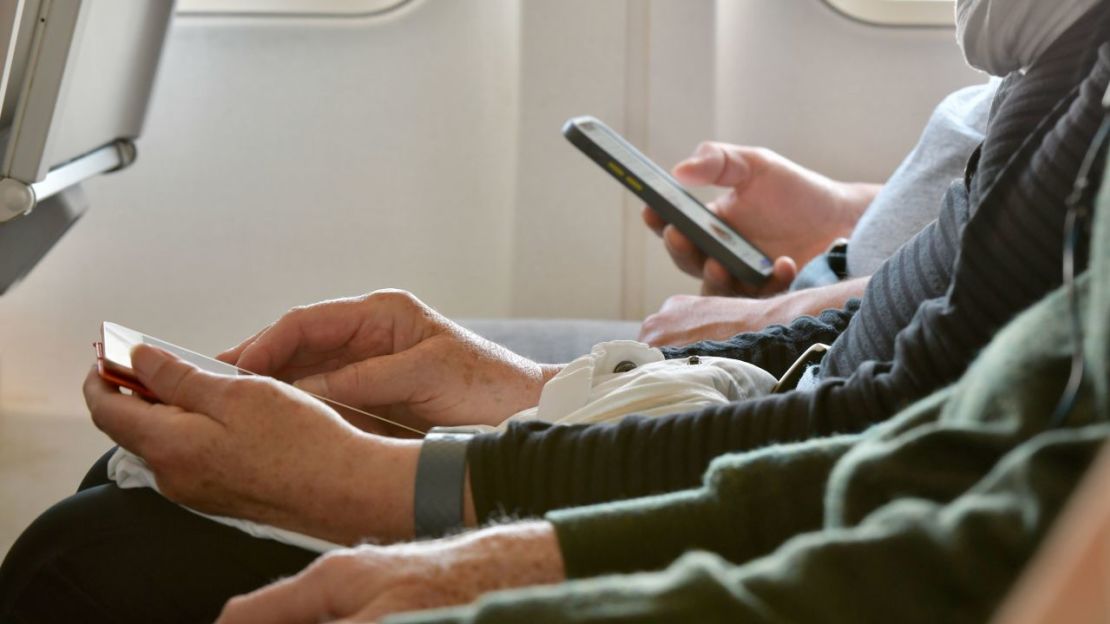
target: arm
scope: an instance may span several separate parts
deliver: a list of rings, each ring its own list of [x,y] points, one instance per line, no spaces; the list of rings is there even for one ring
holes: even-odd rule
[[[94,422],[119,444],[146,460],[166,498],[203,512],[257,521],[342,543],[353,543],[366,538],[394,541],[412,536],[413,486],[420,443],[367,433],[381,428],[377,421],[341,418],[338,412],[292,387],[261,375],[270,375],[409,426],[495,422],[524,407],[535,405],[544,382],[559,368],[538,365],[460,329],[406,293],[388,291],[296,309],[222,357],[260,375],[237,377],[206,374],[178,358],[145,346],[132,355],[138,377],[163,403],[154,404],[123,394],[91,372],[85,383],[85,394]]]
[[[764,299],[678,295],[668,298],[659,311],[646,318],[641,327],[639,339],[654,346],[680,346],[708,340],[725,340],[737,334],[757,331],[772,325],[785,325],[802,316],[818,317],[823,311],[841,309],[851,300],[861,298],[869,280],[867,276],[826,286],[787,293]]]
[[[701,621],[711,615],[741,622],[814,621],[847,622],[905,620],[912,614],[921,621],[983,621],[997,605],[1110,432],[1107,424],[1047,432],[1019,445],[982,449],[982,435],[1008,439],[1014,431],[988,427],[961,438],[952,434],[968,427],[963,421],[950,428],[914,427],[935,418],[947,393],[906,414],[909,457],[922,457],[917,445],[949,447],[954,439],[965,443],[953,452],[979,448],[997,461],[971,462],[959,470],[960,478],[930,496],[906,496],[883,504],[855,525],[838,525],[846,519],[823,507],[823,500],[844,495],[824,488],[833,463],[851,462],[852,438],[764,453],[765,468],[753,457],[736,456],[717,463],[700,490],[551,515],[550,521],[497,527],[458,538],[391,548],[366,547],[324,558],[299,575],[229,603],[221,621],[316,621],[323,615],[373,622],[390,613],[467,603],[490,590],[558,583],[566,578],[621,572],[639,574],[600,577],[520,592],[495,593],[459,610],[414,613],[390,621],[425,622],[611,621],[616,616],[637,621]],[[932,487],[933,477],[919,468],[913,472],[898,471],[890,478],[913,487]],[[849,474],[838,469],[829,480],[832,489]],[[776,483],[764,470],[783,474],[785,483]],[[864,458],[888,443],[879,437]],[[703,548],[714,554],[682,552]]]
[[[465,603],[490,590],[557,583],[567,578],[623,570],[661,569],[689,548],[718,548],[741,561],[769,551],[789,536],[820,526],[824,481],[833,464],[856,439],[846,437],[723,459],[715,465],[702,488],[678,494],[554,515],[551,522],[533,522],[494,527],[458,537],[389,548],[365,547],[323,557],[298,576],[229,602],[221,621],[226,624],[253,621],[309,622],[326,615],[370,622],[390,613],[418,608]],[[793,496],[781,496],[782,487],[792,490]]]
[[[1014,581],[1110,432],[1105,424],[1074,431],[1062,430],[1046,433],[1013,450],[965,494],[945,504],[922,498],[899,499],[877,510],[857,526],[815,532],[792,539],[771,555],[736,568],[718,556],[695,553],[686,555],[662,573],[601,577],[528,592],[505,592],[484,597],[473,606],[450,611],[415,613],[390,622],[508,622],[519,621],[572,622],[611,621],[616,613],[637,621],[700,621],[711,615],[737,622],[815,621],[844,623],[902,621],[943,622],[980,622],[988,619]]]

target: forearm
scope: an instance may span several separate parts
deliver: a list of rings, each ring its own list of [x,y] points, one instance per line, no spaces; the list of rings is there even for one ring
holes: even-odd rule
[[[882,189],[884,184],[866,183],[843,183],[840,190],[841,203],[845,212],[853,216],[853,223],[859,220]]]
[[[894,500],[852,527],[831,527],[788,541],[768,556],[740,566],[716,556],[699,553],[687,554],[663,572],[610,577],[565,583],[543,591],[500,593],[485,597],[472,606],[449,611],[417,613],[399,618],[396,622],[586,622],[622,619],[633,621],[701,621],[715,618],[738,622],[815,621],[841,622],[932,621],[985,621],[1004,596],[1106,438],[1107,426],[1097,425],[1081,430],[1060,430],[1043,435],[1015,450],[962,496],[946,503],[919,497]],[[913,582],[897,582],[905,578],[911,569]],[[741,533],[745,526],[730,527]]]
[[[728,455],[717,459],[708,470],[701,487],[675,493],[557,511],[546,515],[558,534],[567,576],[572,578],[663,569],[686,552],[697,549],[711,552],[737,564],[767,554],[794,535],[819,529],[823,521],[826,484],[835,463],[858,442],[860,435],[848,435],[766,448],[754,452]]]
[[[865,377],[846,387],[843,381],[827,383],[815,392],[795,392],[707,408],[701,411],[656,418],[628,416],[617,422],[582,426],[554,426],[542,423],[514,423],[504,432],[477,436],[468,444],[467,457],[477,521],[489,521],[505,514],[517,517],[537,516],[552,510],[696,488],[712,460],[722,455],[842,433],[858,432],[888,415],[882,405],[860,399],[869,379]]]
[[[833,465],[858,439],[853,435],[725,458],[715,463],[699,489],[619,503],[580,508],[550,515],[548,521],[508,525],[480,531],[463,538],[477,558],[496,552],[495,561],[468,563],[469,576],[458,581],[470,588],[500,588],[525,585],[553,583],[569,578],[621,572],[633,572],[663,569],[692,549],[708,550],[736,563],[767,553],[793,535],[819,528],[823,515],[824,484]],[[500,607],[482,609],[483,618],[513,618],[520,615],[521,601],[515,600],[503,614]],[[452,547],[441,558],[446,566],[475,558]],[[546,591],[562,595],[578,589],[575,585],[563,585]],[[443,614],[412,614],[418,618],[428,616],[433,622]],[[491,573],[504,575],[503,580],[485,579]],[[792,496],[781,496],[783,490],[791,491]]]
[[[837,310],[843,308],[849,300],[862,298],[871,277],[861,277],[843,281],[826,286],[787,293],[774,298],[767,316],[775,323],[784,324],[803,316],[816,317],[826,310]]]
[[[405,440],[362,434],[351,440],[347,448],[335,450],[340,462],[333,470],[333,474],[321,475],[318,481],[320,489],[318,499],[306,502],[308,514],[319,528],[307,532],[345,544],[356,544],[365,541],[389,543],[412,539],[414,535],[413,509],[417,466],[421,440]]]
[[[704,341],[681,347],[665,347],[661,350],[667,358],[683,358],[695,355],[723,357],[745,361],[760,367],[777,377],[781,376],[800,355],[814,343],[832,344],[845,329],[860,307],[859,299],[847,298],[810,316],[805,313],[794,315],[788,325],[769,325],[759,331],[740,333],[725,341]],[[800,299],[790,304],[799,308],[820,308],[822,303],[815,300],[803,307]],[[836,299],[832,294],[824,302]],[[848,295],[846,290],[836,295]]]
[[[451,581],[461,593],[475,595],[500,589],[558,583],[566,579],[563,561],[555,531],[550,523],[543,521],[532,521],[492,527],[441,540],[437,549],[441,554],[439,560],[444,570],[451,572]],[[424,549],[428,543],[413,544],[414,549]]]

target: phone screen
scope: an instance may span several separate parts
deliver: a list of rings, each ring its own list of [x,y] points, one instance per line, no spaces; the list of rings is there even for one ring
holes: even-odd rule
[[[173,354],[205,371],[225,375],[235,375],[248,374],[234,366],[194,352],[111,322],[104,322],[102,327],[103,349],[103,358],[121,371],[131,371],[131,349],[140,344],[145,344],[162,349]]]

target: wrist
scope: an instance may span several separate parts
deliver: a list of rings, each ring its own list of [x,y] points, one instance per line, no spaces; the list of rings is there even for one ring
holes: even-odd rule
[[[784,325],[801,316],[810,314],[807,290],[782,293],[766,299],[761,307],[763,314],[759,327],[766,327],[770,325],[780,324]]]
[[[768,314],[780,319],[795,319],[802,316],[816,316],[825,310],[842,308],[851,298],[862,296],[870,277],[861,278],[852,278],[830,285],[792,292],[774,297],[770,301]]]
[[[541,375],[542,383],[545,384],[560,373],[565,368],[566,364],[540,364]]]
[[[442,540],[441,560],[445,562],[444,571],[453,581],[468,586],[475,596],[485,592],[511,588],[558,583],[564,581],[566,577],[563,559],[554,527],[547,521],[531,521],[498,526]]]
[[[842,216],[843,231],[840,236],[847,238],[859,220],[881,189],[883,185],[867,183],[839,183],[837,192],[839,211]]]
[[[518,395],[520,400],[513,406],[511,411],[497,415],[495,419],[484,423],[496,426],[518,411],[538,405],[543,389],[547,382],[559,374],[566,365],[562,364],[543,364],[531,362],[528,380],[528,384],[523,392]]]
[[[342,543],[352,544],[367,540],[394,542],[413,538],[413,502],[417,465],[421,444],[421,440],[404,440],[364,434],[352,440],[343,454],[346,458],[341,467],[343,471],[329,475],[321,475],[321,481],[336,483],[341,489],[334,493],[330,504],[318,506],[337,524]]]

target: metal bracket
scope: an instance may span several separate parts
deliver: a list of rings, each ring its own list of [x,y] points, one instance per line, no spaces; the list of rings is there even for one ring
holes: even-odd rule
[[[128,166],[135,160],[137,151],[133,142],[127,139],[119,139],[114,142],[51,169],[43,179],[31,184],[12,178],[0,178],[0,223],[13,219],[21,215],[30,213],[38,203],[93,176],[122,169]]]
[[[12,288],[36,266],[83,214],[87,208],[87,201],[79,185],[70,187],[51,197],[42,201],[32,214],[22,216],[0,226],[0,296]]]

